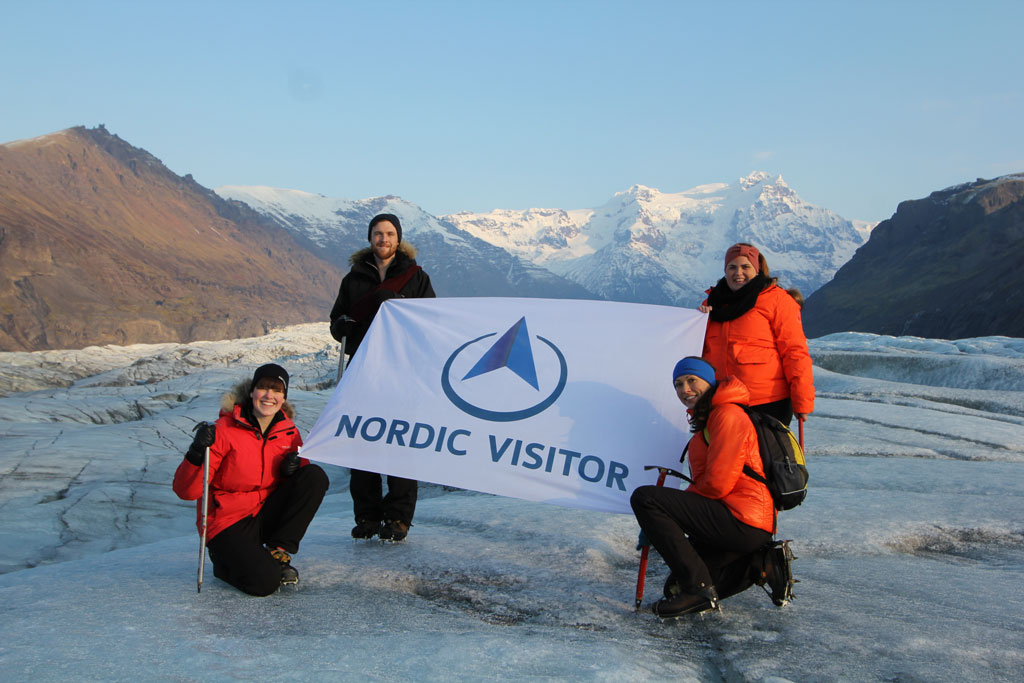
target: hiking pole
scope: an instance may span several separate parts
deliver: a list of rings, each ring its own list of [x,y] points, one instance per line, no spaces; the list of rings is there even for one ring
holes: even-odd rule
[[[209,488],[209,468],[210,450],[207,446],[205,450],[203,466],[203,496],[201,506],[201,537],[199,555],[199,560],[197,584],[197,593],[201,593],[204,573],[207,531]]]
[[[801,450],[804,450],[804,418],[798,418],[798,427],[799,443]]]
[[[641,548],[641,557],[638,573],[635,600],[635,609],[640,609],[644,592],[647,564],[650,546],[648,543]],[[644,467],[644,470],[655,469],[659,469],[659,476],[657,480],[656,486],[663,486],[667,475],[672,473],[672,475],[693,483],[692,479],[672,469],[664,467],[650,465]]]
[[[337,377],[337,381],[341,382],[340,381],[345,369],[345,351],[347,336],[341,339],[340,353]]]

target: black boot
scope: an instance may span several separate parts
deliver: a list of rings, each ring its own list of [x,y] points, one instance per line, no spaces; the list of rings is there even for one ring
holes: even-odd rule
[[[380,521],[374,520],[359,519],[351,532],[352,537],[356,539],[369,539],[378,534],[381,529],[381,525]]]
[[[767,584],[765,590],[770,596],[776,606],[782,607],[795,597],[792,586],[797,582],[793,575],[792,568],[792,561],[796,559],[790,547],[790,541],[773,541],[758,554],[760,560],[755,583],[763,587]]]
[[[718,608],[718,599],[714,587],[707,587],[699,594],[692,594],[681,591],[673,597],[667,597],[660,600],[653,606],[654,614],[663,619],[670,619],[693,613],[700,613]]]
[[[281,574],[280,585],[297,585],[299,581],[299,576],[297,570],[290,565],[291,555],[281,548],[267,549],[272,557],[280,563],[281,567]]]
[[[380,527],[379,534],[381,540],[396,542],[403,541],[406,537],[411,525],[400,520],[389,520]]]

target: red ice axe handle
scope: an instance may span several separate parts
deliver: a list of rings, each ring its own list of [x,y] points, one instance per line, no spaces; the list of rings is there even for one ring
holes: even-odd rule
[[[637,595],[636,608],[640,610],[640,605],[643,601],[643,588],[644,582],[647,578],[647,555],[650,551],[650,546],[644,546],[640,551],[640,569],[637,573]],[[667,467],[657,467],[654,465],[647,465],[644,470],[657,469],[657,482],[654,486],[664,486],[666,474],[671,474],[690,481],[689,477],[674,470]]]

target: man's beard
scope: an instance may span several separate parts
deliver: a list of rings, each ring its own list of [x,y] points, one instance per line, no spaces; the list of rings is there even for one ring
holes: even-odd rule
[[[380,261],[385,261],[394,256],[397,252],[397,245],[388,249],[383,247],[374,247],[374,254]],[[386,252],[384,253],[381,252],[386,250]]]

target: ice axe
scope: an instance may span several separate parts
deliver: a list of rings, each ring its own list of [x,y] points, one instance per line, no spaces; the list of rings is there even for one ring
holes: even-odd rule
[[[204,578],[204,574],[208,519],[209,485],[209,468],[210,450],[207,446],[204,453],[203,470],[203,490],[201,506],[201,514],[199,560],[197,578],[197,593],[201,593]],[[195,431],[207,423],[201,421],[192,429]]]
[[[347,314],[343,314],[340,318],[332,322],[332,333],[335,333],[335,324],[340,323],[336,332],[343,330],[350,330],[354,329],[355,319],[351,318]],[[345,355],[347,335],[343,335],[340,340],[341,345],[337,377],[337,380],[340,381],[346,368]]]
[[[635,607],[638,611],[641,607],[644,591],[646,574],[650,544],[642,545],[640,564],[638,572],[635,601]],[[670,474],[693,483],[691,479],[685,475],[670,468],[653,465],[644,466],[644,471],[656,469],[660,472],[655,486],[663,486],[666,476]],[[683,455],[685,458],[685,449]]]

